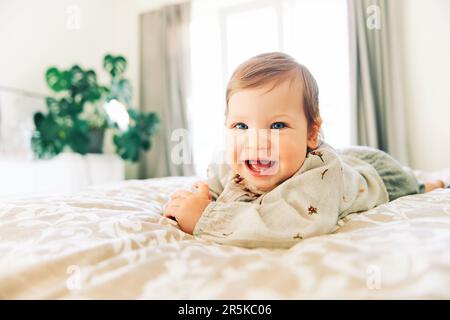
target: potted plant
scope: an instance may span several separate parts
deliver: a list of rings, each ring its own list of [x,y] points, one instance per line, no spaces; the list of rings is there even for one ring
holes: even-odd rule
[[[114,129],[113,141],[116,148],[116,153],[124,159],[135,162],[139,160],[141,150],[148,151],[151,146],[151,137],[158,128],[159,119],[156,113],[144,113],[132,108],[132,89],[129,81],[124,75],[127,65],[126,59],[121,56],[108,55],[103,58],[103,66],[110,76],[111,80],[108,86],[98,84],[95,70],[85,69],[77,65],[65,70],[60,70],[54,66],[48,69],[45,76],[47,84],[53,91],[55,95],[46,98],[47,113],[38,112],[34,116],[35,129],[31,141],[33,152],[37,158],[51,158],[62,152],[67,148],[80,154],[93,153],[101,153],[105,129],[110,128]],[[122,111],[108,114],[108,107],[113,111],[119,107]],[[123,117],[113,117],[121,112]]]

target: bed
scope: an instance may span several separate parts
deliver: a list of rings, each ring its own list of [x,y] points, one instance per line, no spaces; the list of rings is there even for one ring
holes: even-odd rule
[[[316,299],[383,299],[450,298],[450,189],[438,189],[429,193],[404,197],[362,213],[352,214],[341,220],[332,234],[303,240],[289,250],[249,249],[217,245],[183,233],[174,222],[161,216],[162,208],[170,193],[183,187],[188,187],[195,181],[196,177],[168,177],[155,179],[125,181],[113,184],[93,187],[70,196],[30,197],[0,202],[0,298],[5,299]]]

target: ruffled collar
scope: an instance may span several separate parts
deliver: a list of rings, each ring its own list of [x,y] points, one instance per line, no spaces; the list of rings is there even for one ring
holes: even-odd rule
[[[233,182],[240,186],[242,190],[256,197],[258,197],[265,193],[265,192],[258,189],[249,183],[241,176],[237,173],[236,172],[232,178]]]

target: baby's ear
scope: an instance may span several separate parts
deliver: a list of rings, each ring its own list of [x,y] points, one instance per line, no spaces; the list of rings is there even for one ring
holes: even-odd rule
[[[315,149],[318,147],[319,143],[318,137],[320,130],[322,122],[322,118],[318,117],[311,126],[308,126],[308,133],[307,146],[311,149]]]

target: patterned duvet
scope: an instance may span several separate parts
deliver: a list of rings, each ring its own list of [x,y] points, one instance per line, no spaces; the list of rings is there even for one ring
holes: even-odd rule
[[[180,231],[175,222],[161,216],[162,208],[170,193],[182,187],[188,187],[195,181],[195,177],[173,177],[169,178],[124,181],[118,184],[92,188],[72,196],[47,198],[38,197],[0,202],[0,299],[38,298],[43,299],[250,299],[349,298],[363,299],[424,298],[450,298],[450,189],[439,189],[427,194],[407,196],[365,212],[351,215],[340,221],[334,233],[304,240],[288,250],[250,249],[222,246],[199,239]]]

